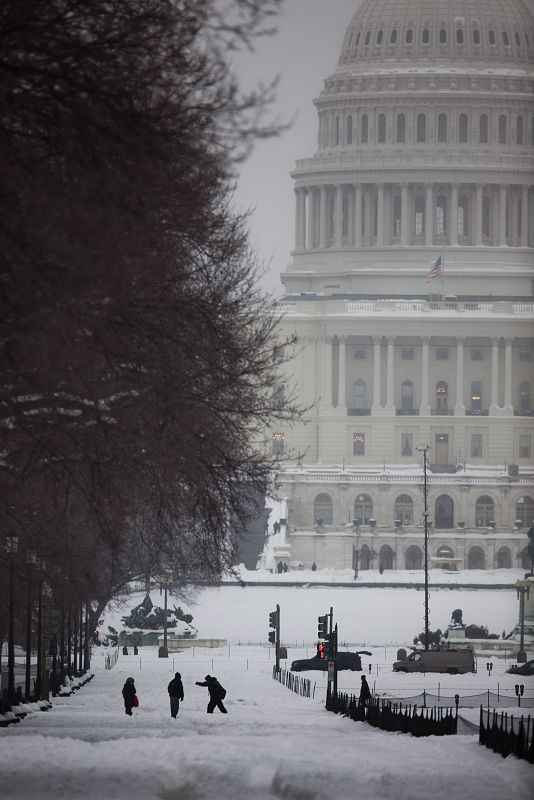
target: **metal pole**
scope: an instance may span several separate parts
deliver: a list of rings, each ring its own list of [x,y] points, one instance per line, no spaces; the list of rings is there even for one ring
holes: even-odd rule
[[[37,660],[36,671],[35,692],[37,699],[42,699],[41,694],[42,653],[43,623],[43,579],[41,574],[39,578],[38,601],[37,639]]]
[[[165,583],[164,588],[164,620],[163,625],[164,637],[164,641],[163,643],[165,648],[167,649],[167,583]]]
[[[423,453],[423,503],[424,509],[423,513],[424,525],[424,568],[425,572],[424,591],[424,649],[426,652],[429,648],[429,592],[428,569],[428,505],[427,482],[427,453],[430,446],[427,445],[417,449]]]
[[[8,702],[13,702],[15,694],[15,684],[14,669],[15,665],[14,646],[14,578],[13,551],[10,552],[9,587],[9,610],[8,633]]]
[[[31,691],[31,667],[32,627],[32,594],[31,571],[30,565],[28,566],[27,589],[26,629],[26,651],[25,674],[25,697],[26,701],[30,701]]]
[[[277,675],[280,671],[280,607],[278,603],[276,606],[277,619],[276,636],[275,650],[276,666]]]

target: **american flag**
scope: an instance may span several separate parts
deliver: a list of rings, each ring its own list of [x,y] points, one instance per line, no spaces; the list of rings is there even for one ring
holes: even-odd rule
[[[444,271],[444,267],[443,263],[442,256],[439,256],[428,273],[427,272],[425,279],[427,283],[433,280],[433,279],[442,275]]]

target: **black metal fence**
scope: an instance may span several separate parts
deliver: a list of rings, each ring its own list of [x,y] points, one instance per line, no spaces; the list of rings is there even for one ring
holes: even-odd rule
[[[480,707],[479,743],[506,757],[512,754],[534,765],[534,720],[530,716],[517,718],[505,712],[485,710]]]
[[[451,735],[456,734],[458,716],[457,709],[434,707],[430,708],[418,707],[414,705],[405,705],[378,698],[374,698],[365,705],[360,705],[355,695],[341,694],[334,694],[327,691],[326,709],[358,721],[363,721],[382,730],[406,733],[419,737],[434,735]]]
[[[284,669],[278,671],[273,665],[272,678],[284,685],[292,691],[304,697],[314,697],[316,683],[313,684],[313,691],[311,681]]]
[[[458,695],[459,708],[478,708],[482,705],[489,707],[534,707],[534,697],[516,696],[508,695],[500,691],[494,692],[488,690],[484,692],[470,695]],[[456,695],[449,696],[424,691],[418,695],[406,697],[388,697],[387,700],[392,704],[415,705],[419,707],[428,708],[437,706],[454,708],[456,704]]]

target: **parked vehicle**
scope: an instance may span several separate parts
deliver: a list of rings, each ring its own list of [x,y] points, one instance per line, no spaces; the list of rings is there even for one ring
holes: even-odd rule
[[[338,652],[334,659],[337,669],[341,670],[362,671],[360,655],[373,655],[368,651],[359,651],[355,653],[351,652]],[[311,658],[293,661],[291,665],[291,670],[297,672],[311,670],[327,671],[328,667],[328,660],[319,658],[317,655]]]
[[[530,676],[534,675],[534,658],[520,665],[512,665],[507,671],[507,673],[521,675]]]
[[[473,651],[469,649],[462,649],[458,650],[415,650],[406,659],[397,661],[393,665],[393,672],[436,672],[452,674],[457,674],[471,672],[476,672],[476,662]]]

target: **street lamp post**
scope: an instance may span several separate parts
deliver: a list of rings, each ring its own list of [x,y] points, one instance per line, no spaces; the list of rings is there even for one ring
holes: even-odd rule
[[[417,450],[423,453],[423,476],[424,480],[423,489],[423,503],[424,509],[423,513],[424,527],[424,559],[425,581],[424,620],[424,648],[426,652],[429,648],[429,589],[428,566],[428,532],[429,524],[427,474],[427,453],[429,449],[428,445],[422,447],[418,447]]]
[[[15,671],[14,638],[14,559],[18,550],[18,536],[10,534],[6,538],[6,549],[9,559],[9,582],[8,635],[8,702],[13,702],[15,695]]]
[[[520,646],[519,651],[517,654],[517,663],[525,663],[527,660],[527,656],[524,644],[524,627],[525,605],[525,595],[529,598],[530,588],[531,587],[527,586],[516,585],[517,595],[519,597],[520,605],[519,619],[520,625]]]
[[[32,569],[38,559],[34,550],[28,550],[26,553],[27,575],[27,598],[26,621],[26,651],[25,674],[25,698],[28,702],[31,697],[31,664],[32,642],[32,614],[33,610],[32,603],[33,599],[32,574]]]

